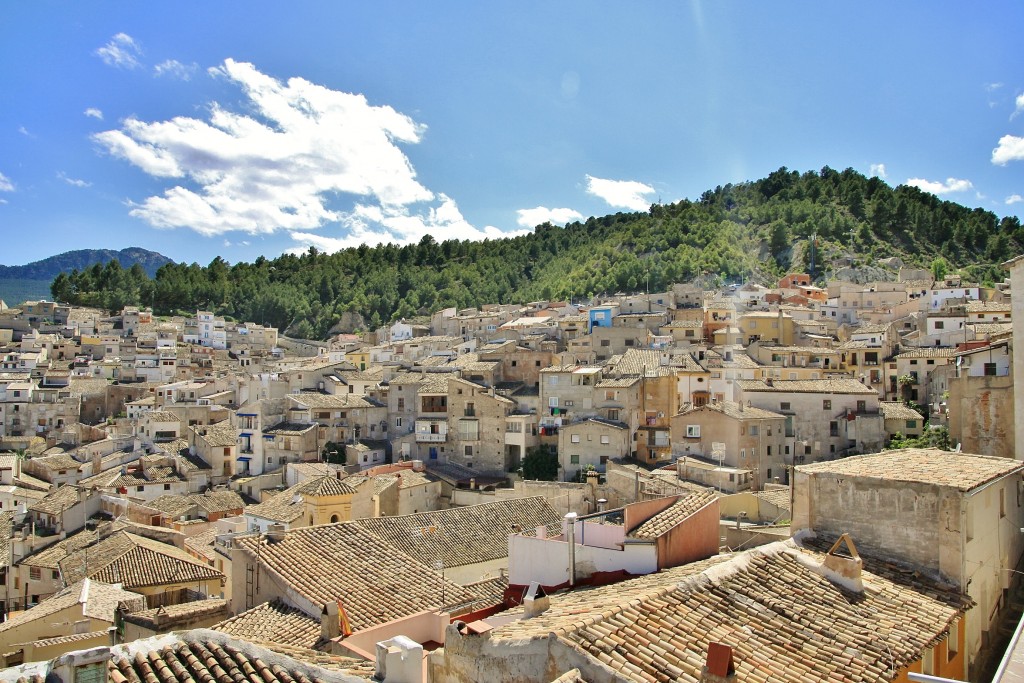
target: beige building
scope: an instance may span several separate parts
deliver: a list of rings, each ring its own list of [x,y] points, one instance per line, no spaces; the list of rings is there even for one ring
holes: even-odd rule
[[[787,463],[797,464],[835,458],[855,452],[877,452],[885,443],[884,421],[878,405],[878,394],[870,387],[852,379],[825,379],[797,381],[737,381],[739,400],[756,407],[786,415],[785,435],[795,438],[793,460],[786,459]]]
[[[146,600],[142,595],[125,590],[118,585],[112,585],[85,578],[62,590],[31,609],[12,615],[0,625],[0,650],[3,654],[3,666],[12,666],[20,663],[50,659],[66,652],[110,643],[110,632],[115,622],[115,612],[120,604],[130,609],[140,610],[146,608]],[[79,637],[68,638],[72,634]]]
[[[1002,458],[954,453],[931,449],[906,449],[799,467],[795,469],[792,529],[807,529],[832,538],[848,532],[863,552],[877,557],[909,564],[925,572],[938,572],[978,604],[966,615],[966,663],[973,664],[988,632],[997,626],[1004,603],[1003,593],[1010,588],[1024,545],[1020,530],[1024,517],[1019,491],[1024,464]]]
[[[786,436],[786,416],[772,411],[725,400],[688,409],[672,417],[673,455],[677,461],[684,456],[698,456],[709,463],[754,471],[753,489],[758,490],[778,479],[781,483],[788,480],[787,467],[792,461],[793,438]],[[716,444],[720,444],[720,451],[716,451]]]
[[[627,425],[620,422],[613,422],[597,418],[592,418],[561,426],[558,435],[558,452],[561,471],[558,477],[564,481],[575,481],[580,471],[590,468],[602,473],[608,461],[613,459],[627,457],[630,451],[630,433]]]
[[[884,419],[885,431],[888,439],[892,439],[897,434],[907,437],[919,437],[923,432],[925,417],[902,402],[898,401],[891,402],[883,401],[878,404]]]
[[[248,529],[264,533],[272,524],[280,525],[285,529],[341,522],[352,519],[352,500],[357,491],[336,476],[325,475],[304,481],[281,492],[258,504],[247,506],[244,511]]]
[[[508,472],[513,463],[509,462],[505,441],[506,420],[516,406],[513,401],[495,393],[494,389],[461,379],[451,378],[448,382],[448,432],[454,448],[448,455],[448,460],[477,470],[485,474],[502,475]]]

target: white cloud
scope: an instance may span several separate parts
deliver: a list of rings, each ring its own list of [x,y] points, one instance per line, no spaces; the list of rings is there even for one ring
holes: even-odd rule
[[[103,120],[103,114],[101,110],[97,108],[88,108],[83,112],[85,116],[94,118],[98,120]]]
[[[1005,200],[1005,205],[1011,205],[1016,204],[1024,201],[1024,197],[1019,194],[1015,194],[1008,196]]]
[[[199,66],[195,63],[189,64],[184,64],[176,60],[170,59],[159,64],[154,67],[154,76],[167,76],[188,82],[197,71]]]
[[[602,199],[612,207],[625,208],[637,211],[647,211],[652,203],[643,197],[656,191],[653,187],[637,181],[623,181],[603,179],[587,175],[587,192]]]
[[[259,72],[253,65],[229,60],[208,72],[241,88],[248,97],[245,114],[234,113],[213,102],[208,120],[185,117],[155,122],[126,119],[120,129],[98,133],[92,138],[114,156],[127,160],[151,176],[176,179],[177,184],[132,206],[130,214],[160,228],[186,227],[208,236],[234,231],[261,234],[290,230],[297,241],[330,250],[367,241],[413,242],[429,232],[437,239],[479,239],[512,235],[492,227],[478,229],[465,220],[453,199],[423,187],[398,143],[419,143],[426,127],[390,107],[370,105],[364,96],[332,90],[297,77],[282,82]],[[335,223],[345,232],[339,237],[325,237],[308,232]],[[354,196],[355,208],[349,212],[337,207],[344,195]]]
[[[923,191],[938,195],[965,191],[973,188],[973,184],[969,180],[952,178],[947,178],[945,182],[939,181],[932,181],[921,178],[911,178],[906,181],[907,185],[917,187]]]
[[[90,187],[92,183],[84,180],[68,177],[63,171],[57,172],[57,177],[72,186],[82,188]]]
[[[517,224],[526,228],[532,228],[543,223],[549,222],[553,224],[562,225],[574,220],[580,220],[584,217],[578,212],[569,208],[548,208],[541,206],[530,209],[521,209],[517,210]]]
[[[32,133],[23,125],[18,127],[18,132],[23,135],[30,138],[35,138],[36,136]]]
[[[15,188],[12,182],[2,173],[0,173],[0,191],[7,192],[13,192]]]
[[[143,52],[138,44],[128,35],[124,33],[118,33],[104,46],[96,50],[94,54],[100,57],[106,65],[122,68],[133,69],[140,67],[139,58]]]
[[[1011,135],[1004,135],[999,141],[998,145],[992,152],[991,163],[998,165],[1006,165],[1009,161],[1020,160],[1024,160],[1024,137],[1019,137]]]
[[[882,179],[886,179],[887,175],[886,168],[884,163],[880,163],[876,164],[870,164],[870,173],[872,176],[876,176]]]
[[[999,82],[993,82],[985,85],[985,89],[989,92],[995,91],[1003,87],[1003,83]]]
[[[1022,93],[1017,95],[1015,99],[1015,108],[1014,112],[1010,115],[1010,120],[1012,120],[1018,115],[1024,111],[1024,93]]]
[[[528,230],[514,231],[503,231],[493,226],[478,229],[465,220],[455,202],[444,194],[438,194],[439,205],[422,212],[412,212],[406,207],[377,206],[358,204],[353,211],[343,214],[340,223],[348,232],[339,238],[304,232],[292,232],[291,237],[303,246],[290,249],[290,253],[303,253],[310,245],[329,253],[362,244],[375,245],[382,243],[416,243],[425,235],[430,234],[438,242],[453,239],[464,239],[477,240],[511,237],[528,233]]]

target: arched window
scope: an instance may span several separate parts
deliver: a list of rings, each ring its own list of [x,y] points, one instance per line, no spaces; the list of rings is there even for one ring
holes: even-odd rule
[[[340,520],[339,515],[335,514],[333,514],[330,519],[331,524],[332,523],[338,523]]]

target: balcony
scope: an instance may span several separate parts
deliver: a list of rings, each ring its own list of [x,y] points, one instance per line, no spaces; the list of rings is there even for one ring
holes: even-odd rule
[[[447,433],[416,433],[416,442],[421,443],[442,443],[447,441]]]
[[[466,408],[464,411],[464,417],[474,417],[476,416],[476,412],[474,408]]]

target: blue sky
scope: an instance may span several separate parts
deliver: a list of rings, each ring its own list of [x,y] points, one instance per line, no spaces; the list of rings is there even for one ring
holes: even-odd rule
[[[219,254],[232,263],[314,246],[327,251],[364,242],[498,237],[550,220],[557,223],[695,197],[715,185],[757,179],[782,166],[801,171],[850,167],[893,184],[910,183],[960,203],[1018,216],[1024,207],[1024,14],[1023,3],[885,2],[854,3],[622,2],[334,2],[6,3],[0,13],[0,264],[22,264],[71,249],[142,246],[181,261],[206,264]]]

